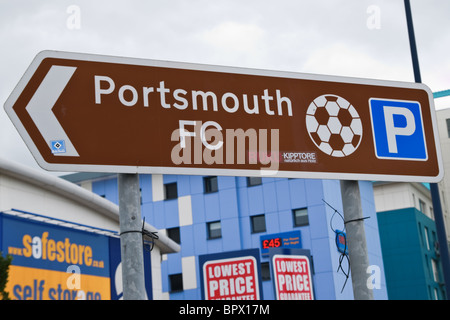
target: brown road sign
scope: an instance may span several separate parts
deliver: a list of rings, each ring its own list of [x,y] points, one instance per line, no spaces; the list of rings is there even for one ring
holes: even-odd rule
[[[5,104],[5,110],[41,167],[48,170],[63,171],[82,171],[256,176],[267,175],[281,177],[438,182],[443,174],[432,93],[425,85],[421,84],[224,67],[61,52],[44,51],[38,54]]]

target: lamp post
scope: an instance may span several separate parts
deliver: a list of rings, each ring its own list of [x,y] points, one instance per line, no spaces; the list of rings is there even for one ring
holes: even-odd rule
[[[450,263],[448,246],[444,222],[442,211],[438,183],[430,183],[430,189],[432,200],[439,246],[441,255],[441,262],[442,262],[446,294],[446,299],[450,299]],[[410,1],[408,0],[404,0],[410,46],[413,68],[414,72],[415,82],[420,83],[421,79],[419,64],[412,19]],[[448,92],[450,95],[450,89],[443,92]],[[440,96],[444,96],[440,93],[436,94]]]

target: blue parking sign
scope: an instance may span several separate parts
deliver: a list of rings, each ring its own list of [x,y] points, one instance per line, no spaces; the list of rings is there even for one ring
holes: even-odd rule
[[[376,157],[383,159],[394,159],[426,161],[428,158],[424,130],[420,103],[416,101],[408,101],[372,98],[369,101]]]

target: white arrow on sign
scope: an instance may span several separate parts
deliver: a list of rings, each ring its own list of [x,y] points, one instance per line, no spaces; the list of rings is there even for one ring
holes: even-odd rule
[[[27,105],[26,109],[43,137],[49,146],[55,156],[80,156],[70,140],[54,114],[52,110],[56,102],[74,73],[77,67],[58,66],[54,65],[50,69]]]

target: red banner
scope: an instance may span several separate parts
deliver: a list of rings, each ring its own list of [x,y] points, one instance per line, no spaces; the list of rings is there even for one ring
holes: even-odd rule
[[[306,256],[286,255],[273,255],[273,266],[277,300],[313,300],[313,295],[312,280],[309,262],[309,260]]]
[[[205,284],[205,300],[259,300],[258,276],[257,269],[257,263],[254,257],[249,256],[243,257],[210,261],[204,264],[203,269]]]

